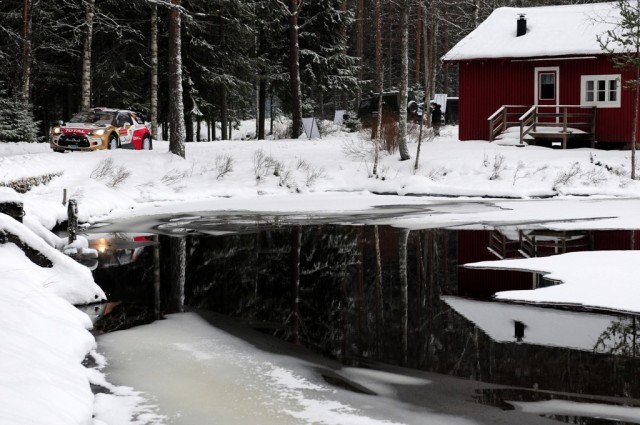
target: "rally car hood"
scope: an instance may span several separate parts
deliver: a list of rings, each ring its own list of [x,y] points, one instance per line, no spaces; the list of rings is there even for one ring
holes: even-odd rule
[[[95,125],[97,124],[75,123],[67,123],[60,127],[60,129],[62,134],[72,134],[85,135],[89,133],[90,131],[95,130],[101,128],[106,128],[107,126],[103,124]]]

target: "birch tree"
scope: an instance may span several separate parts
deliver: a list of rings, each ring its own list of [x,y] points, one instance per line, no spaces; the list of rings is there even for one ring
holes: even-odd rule
[[[616,0],[616,6],[620,15],[620,19],[614,27],[598,38],[602,49],[611,55],[611,59],[615,67],[630,71],[631,76],[622,79],[623,87],[631,92],[633,97],[633,107],[632,126],[630,138],[631,148],[631,179],[636,179],[636,145],[638,141],[638,116],[640,101],[640,0]]]
[[[158,139],[158,13],[156,4],[151,4],[151,25],[150,44],[151,66],[150,107],[151,134],[154,138]]]
[[[375,0],[376,34],[375,38],[376,42],[375,47],[376,69],[376,73],[379,97],[378,102],[376,128],[376,134],[373,139],[374,147],[374,158],[372,175],[378,177],[378,168],[380,144],[382,129],[383,100],[384,78],[384,68],[382,60],[382,7],[381,0]]]
[[[93,24],[95,13],[95,0],[86,0],[85,11],[85,34],[82,53],[81,93],[81,110],[88,110],[91,106],[91,66],[93,31]]]
[[[171,6],[169,10],[169,60],[170,64],[169,69],[169,110],[170,130],[169,151],[174,154],[178,155],[185,159],[185,143],[186,133],[184,117],[182,78],[181,32],[181,13],[180,0],[171,0]]]
[[[29,102],[30,85],[31,63],[31,25],[32,21],[31,14],[31,0],[23,0],[22,23],[22,93],[25,104]]]
[[[408,93],[408,30],[410,6],[410,0],[401,0],[399,4],[401,9],[400,14],[401,48],[401,75],[400,79],[399,102],[399,153],[401,161],[409,160],[411,157],[408,150],[407,143],[407,115]]]
[[[300,75],[300,70],[299,55],[300,57],[299,44],[298,19],[303,6],[304,0],[289,0],[288,15],[289,13],[289,45],[290,49],[289,66],[290,87],[292,104],[292,138],[297,139],[302,131],[302,101]]]

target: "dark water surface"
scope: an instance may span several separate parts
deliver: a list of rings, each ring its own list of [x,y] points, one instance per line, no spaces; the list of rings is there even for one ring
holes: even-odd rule
[[[438,229],[411,231],[385,226],[347,226],[323,224],[279,223],[273,218],[213,221],[199,224],[201,231],[187,231],[189,219],[184,217],[164,223],[165,233],[182,236],[135,237],[131,234],[103,241],[107,246],[93,275],[113,302],[98,312],[97,332],[106,332],[152,321],[157,315],[191,307],[206,309],[238,318],[264,332],[307,347],[346,364],[361,366],[381,362],[484,382],[519,387],[510,392],[488,391],[479,393],[476,401],[506,409],[513,408],[504,400],[572,400],[640,406],[640,357],[640,332],[637,328],[637,317],[609,312],[575,311],[491,302],[491,295],[502,290],[532,288],[552,284],[539,275],[525,272],[474,270],[461,267],[464,263],[529,255],[547,255],[580,250],[639,249],[640,231],[595,231],[561,232],[508,228],[484,230],[456,230]],[[628,423],[569,415],[551,415],[553,419],[570,424]],[[184,287],[175,284],[184,268]],[[154,285],[154,276],[160,276],[160,286]]]

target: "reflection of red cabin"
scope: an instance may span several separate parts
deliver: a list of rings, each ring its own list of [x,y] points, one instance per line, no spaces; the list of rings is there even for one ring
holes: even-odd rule
[[[490,298],[495,292],[510,290],[531,289],[537,284],[536,273],[505,270],[473,269],[462,267],[464,264],[485,261],[494,261],[503,258],[523,258],[522,240],[519,236],[520,232],[515,228],[504,228],[492,230],[466,230],[458,232],[458,295],[484,299]],[[575,232],[556,232],[556,243],[557,253],[591,250],[640,250],[640,230],[591,230],[579,232],[583,236],[576,238]],[[506,246],[509,247],[507,252],[498,252],[495,247],[494,240],[496,231],[505,236]],[[570,245],[563,251],[560,247],[564,246],[562,242],[566,237],[570,241],[583,241],[587,243]],[[545,249],[540,255],[550,255],[545,244]],[[555,232],[546,231],[548,239],[544,241],[550,241],[549,236]]]
[[[596,38],[608,30],[619,15],[614,3],[496,9],[487,19],[449,51],[444,57],[445,62],[456,63],[459,69],[459,140],[491,140],[505,136],[504,132],[508,126],[517,139],[523,131],[525,140],[540,142],[553,140],[586,146],[594,140],[604,143],[630,141],[632,113],[632,92],[622,89],[622,82],[633,77],[632,72],[614,68],[609,57],[605,56]]]

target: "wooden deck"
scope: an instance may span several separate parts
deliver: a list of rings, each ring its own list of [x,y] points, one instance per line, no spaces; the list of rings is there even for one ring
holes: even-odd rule
[[[546,140],[557,141],[565,150],[570,140],[588,141],[590,147],[594,147],[595,139],[596,108],[576,105],[545,106],[535,105],[528,108],[522,105],[504,105],[488,118],[489,128],[489,141],[494,141],[498,135],[503,134],[509,127],[519,127],[519,141],[521,145],[525,145],[525,140],[532,140],[534,144],[539,141]]]
[[[490,234],[489,239],[488,250],[497,257],[501,259],[512,258],[525,258],[546,256],[578,251],[593,249],[593,240],[586,231],[561,231],[539,230],[527,231],[519,230],[516,240],[514,235],[506,235],[498,229],[494,229]]]

